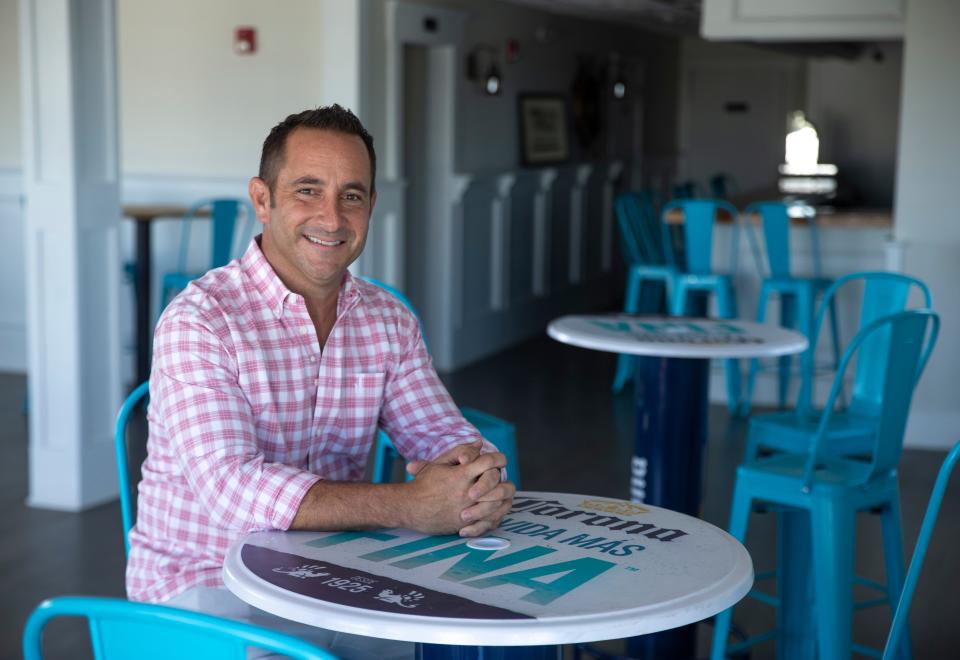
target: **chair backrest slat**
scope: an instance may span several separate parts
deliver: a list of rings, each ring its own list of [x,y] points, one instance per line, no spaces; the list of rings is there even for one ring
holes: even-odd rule
[[[654,264],[658,265],[665,263],[660,225],[655,210],[652,195],[644,191],[631,191],[618,196],[615,202],[618,223],[624,243],[625,255],[630,263]]]
[[[125,550],[129,555],[129,533],[134,524],[133,501],[133,495],[130,484],[128,454],[126,443],[126,430],[131,415],[141,402],[146,401],[149,394],[149,381],[140,384],[126,399],[119,410],[115,425],[114,438],[114,445],[117,464],[119,491]]]
[[[960,441],[951,449],[939,470],[923,520],[898,604],[896,608],[888,638],[882,656],[883,660],[891,660],[896,654],[901,637],[908,621],[909,610],[932,534],[951,475],[960,457]]]
[[[876,319],[903,311],[910,301],[910,293],[915,290],[920,296],[920,308],[933,309],[933,303],[929,288],[921,280],[905,274],[890,272],[856,272],[837,278],[824,294],[818,309],[810,345],[803,358],[805,363],[798,406],[801,410],[809,409],[812,403],[812,385],[813,363],[823,322],[831,304],[841,292],[855,290],[858,285],[862,288],[859,323],[858,328],[864,328]],[[849,408],[851,412],[875,417],[879,411],[881,396],[880,385],[885,368],[886,347],[889,343],[889,332],[885,331],[870,337],[857,359]],[[926,363],[927,354],[920,360],[918,379]]]
[[[210,207],[210,243],[209,262],[202,267],[202,272],[225,265],[236,256],[238,236],[241,244],[239,250],[245,249],[243,243],[248,239],[256,220],[253,208],[249,200],[238,198],[216,198],[201,200],[191,205],[184,215],[181,225],[181,231],[177,270],[181,273],[187,273],[191,271],[188,263],[190,238],[193,223],[200,221],[195,218],[201,210]],[[242,226],[240,220],[242,216],[244,220]]]
[[[216,268],[227,264],[233,256],[233,246],[240,206],[240,202],[235,199],[215,199],[212,204],[212,232],[210,268]]]
[[[763,261],[760,254],[751,218],[755,214],[759,216],[763,234],[766,253],[767,270],[771,278],[792,278],[790,252],[790,209],[794,206],[799,206],[805,210],[800,217],[808,220],[815,276],[820,276],[818,240],[816,234],[815,215],[810,207],[799,205],[792,205],[779,201],[766,201],[751,203],[744,211],[745,227],[761,276],[765,276],[761,265]]]
[[[939,317],[930,310],[911,310],[875,319],[858,333],[846,348],[825,406],[807,463],[804,484],[809,487],[812,482],[816,465],[826,457],[823,445],[846,372],[855,359],[859,362],[864,358],[864,351],[871,339],[880,335],[886,335],[884,370],[878,375],[879,407],[876,432],[873,437],[870,455],[870,468],[863,476],[862,483],[896,468],[901,454],[904,432],[914,389],[923,363],[935,345],[940,326]]]
[[[688,274],[712,274],[713,231],[718,211],[722,209],[729,213],[734,221],[732,225],[731,250],[729,269],[736,270],[737,241],[739,228],[737,223],[738,211],[727,201],[715,199],[675,199],[665,204],[661,212],[662,228],[665,237],[669,236],[668,214],[672,211],[679,210],[683,215],[683,242],[685,263],[680,265]],[[664,240],[664,247],[669,263],[677,264],[678,260],[673,252],[672,243],[668,240]]]
[[[23,651],[25,660],[42,660],[42,633],[49,620],[61,617],[84,617],[88,619],[94,658],[98,660],[119,660],[130,658],[141,660],[164,660],[177,657],[195,657],[207,660],[244,660],[247,656],[247,648],[251,646],[298,660],[335,660],[335,656],[292,636],[261,627],[182,609],[110,598],[65,596],[43,601],[29,617],[23,633]]]

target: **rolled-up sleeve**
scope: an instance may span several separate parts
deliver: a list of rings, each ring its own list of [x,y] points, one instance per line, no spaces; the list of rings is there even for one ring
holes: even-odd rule
[[[458,445],[474,441],[481,437],[477,429],[465,419],[436,373],[422,337],[418,320],[407,312],[399,322],[399,331],[402,338],[397,366],[389,375],[385,386],[384,403],[381,411],[380,426],[391,439],[400,454],[408,460],[431,460]],[[493,444],[484,439],[483,454],[498,450]]]
[[[180,317],[165,318],[156,333],[151,384],[151,414],[162,427],[171,453],[190,489],[216,526],[229,530],[288,529],[306,493],[320,477],[290,465],[267,462],[256,436],[252,409],[239,384],[236,357],[214,332],[195,319]]]

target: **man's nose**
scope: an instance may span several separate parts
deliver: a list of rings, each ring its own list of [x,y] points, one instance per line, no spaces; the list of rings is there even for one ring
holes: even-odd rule
[[[335,231],[341,226],[342,222],[339,211],[338,199],[336,195],[324,195],[319,202],[316,215],[319,222],[323,228],[329,231]]]

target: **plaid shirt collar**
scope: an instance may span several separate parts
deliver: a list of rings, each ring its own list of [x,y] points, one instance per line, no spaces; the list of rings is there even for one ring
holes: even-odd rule
[[[302,296],[289,290],[279,277],[264,255],[261,246],[262,234],[253,238],[240,260],[241,270],[262,296],[267,305],[276,318],[280,319],[288,308],[305,311],[306,305]],[[338,296],[337,315],[339,316],[361,299],[360,289],[350,272],[346,271],[343,276]]]

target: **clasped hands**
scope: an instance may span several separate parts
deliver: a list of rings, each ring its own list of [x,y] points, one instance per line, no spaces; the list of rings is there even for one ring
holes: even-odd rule
[[[407,471],[415,478],[407,484],[410,490],[411,521],[409,526],[423,532],[433,534],[447,534],[456,533],[464,537],[477,537],[495,528],[511,508],[515,487],[510,481],[501,481],[501,469],[506,466],[506,457],[500,452],[481,454],[482,440],[457,446],[431,461],[414,460],[407,464]]]

